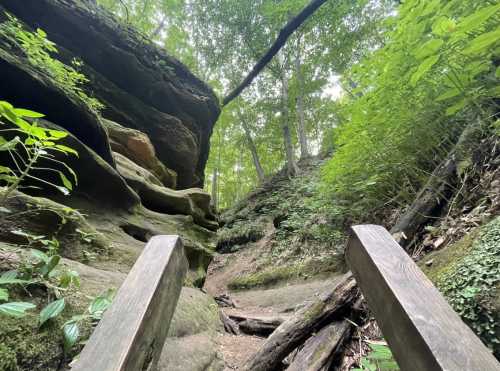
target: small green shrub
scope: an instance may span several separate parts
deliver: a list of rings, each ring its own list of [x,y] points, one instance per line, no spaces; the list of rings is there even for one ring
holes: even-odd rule
[[[481,228],[480,235],[474,242],[463,258],[456,261],[441,272],[437,280],[437,286],[443,293],[452,306],[462,318],[489,347],[494,350],[496,355],[500,357],[500,314],[493,304],[498,294],[497,288],[500,283],[500,217]]]
[[[218,232],[217,250],[222,253],[227,252],[233,252],[234,247],[248,243],[257,241],[264,237],[265,231],[264,232],[265,225],[258,221],[241,221],[234,224],[229,228],[224,228]]]
[[[399,368],[393,357],[392,353],[390,349],[387,345],[379,344],[371,344],[369,345],[371,352],[361,359],[360,364],[360,368],[353,369],[353,371],[399,371]]]

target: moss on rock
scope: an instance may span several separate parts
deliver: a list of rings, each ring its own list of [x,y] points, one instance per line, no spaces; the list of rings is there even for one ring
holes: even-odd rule
[[[466,236],[460,241],[446,248],[431,255],[426,261],[432,261],[432,266],[422,268],[427,275],[444,295],[452,306],[462,318],[475,332],[494,352],[497,358],[500,357],[500,289],[500,228],[500,216],[489,223]]]

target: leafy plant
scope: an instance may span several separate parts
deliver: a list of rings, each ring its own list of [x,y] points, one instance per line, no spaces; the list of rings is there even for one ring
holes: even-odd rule
[[[394,360],[392,353],[390,349],[387,345],[379,344],[370,344],[369,346],[371,350],[366,356],[361,359],[360,364],[360,368],[353,369],[353,371],[398,371],[399,369],[398,365]]]
[[[8,302],[0,304],[0,313],[11,316],[16,317],[22,317],[26,315],[26,311],[37,307],[34,304],[26,302]],[[0,277],[0,302],[4,302],[9,300],[9,291],[3,286],[19,284],[23,284],[28,283],[23,280],[17,279],[17,272],[13,271],[9,271],[4,273]]]
[[[34,32],[27,31],[16,17],[10,14],[6,13],[7,21],[0,25],[0,34],[19,46],[26,55],[31,64],[50,75],[52,79],[58,86],[64,90],[75,94],[79,97],[92,109],[97,112],[104,108],[103,104],[95,98],[88,95],[83,88],[85,84],[89,81],[86,76],[79,71],[83,65],[82,61],[75,59],[71,60],[71,66],[67,65],[51,56],[58,53],[56,44],[49,40],[46,33],[42,30],[38,29]]]
[[[74,316],[62,326],[64,337],[64,344],[65,350],[68,350],[76,344],[80,335],[80,324],[85,321],[97,322],[101,319],[104,313],[112,303],[113,298],[115,293],[114,290],[109,289],[104,293],[94,298],[84,314]]]
[[[0,166],[0,180],[7,184],[7,188],[0,197],[0,207],[4,204],[10,194],[16,190],[25,179],[31,179],[54,188],[65,194],[69,193],[77,182],[77,177],[74,171],[65,163],[56,159],[54,152],[77,155],[75,150],[57,142],[67,136],[67,132],[39,127],[37,120],[45,115],[25,109],[15,108],[9,103],[0,100],[0,128],[0,134],[11,133],[16,136],[11,139],[7,139],[2,135],[0,135],[0,152],[7,152],[14,167]],[[61,181],[62,185],[55,184],[32,174],[33,170],[56,173]],[[72,181],[61,171],[53,168],[41,167],[36,164],[41,160],[47,161],[64,167],[71,175]]]
[[[340,115],[344,124],[334,131],[336,152],[324,169],[325,192],[349,205],[347,212],[357,217],[366,215],[367,211],[389,205],[396,206],[410,202],[435,166],[444,159],[462,129],[477,118],[488,123],[497,108],[494,98],[499,96],[497,69],[493,61],[498,55],[498,43],[500,32],[498,25],[499,5],[489,1],[481,2],[454,0],[445,2],[441,1],[408,0],[402,3],[396,15],[387,20],[389,31],[385,36],[386,44],[360,63],[353,66],[344,77],[344,86],[353,96],[344,100]]]

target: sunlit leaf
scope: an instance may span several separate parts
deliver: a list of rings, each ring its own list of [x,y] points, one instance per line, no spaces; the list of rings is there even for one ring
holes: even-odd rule
[[[410,80],[410,84],[413,86],[416,86],[417,82],[426,74],[439,59],[439,55],[436,55],[429,57],[422,62],[417,69],[417,70],[412,76]]]
[[[14,111],[18,116],[32,118],[41,118],[45,116],[45,115],[42,114],[37,112],[25,109],[17,108],[15,108]]]
[[[26,315],[26,311],[36,308],[35,304],[24,302],[12,302],[10,303],[1,304],[0,307],[0,313],[2,313],[9,316],[16,317],[23,317]]]
[[[41,326],[47,321],[56,317],[64,310],[65,306],[65,300],[66,299],[62,298],[60,299],[55,301],[49,304],[40,312],[39,321],[39,325]]]

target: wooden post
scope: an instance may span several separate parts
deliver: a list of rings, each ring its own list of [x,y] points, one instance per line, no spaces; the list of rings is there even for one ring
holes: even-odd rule
[[[448,304],[444,298],[412,260],[397,243],[384,227],[373,225],[353,226],[353,234],[348,244],[346,256],[351,269],[402,371],[500,371],[500,365],[488,349]]]
[[[176,307],[188,265],[184,252],[182,242],[178,236],[155,236],[148,243],[119,290],[111,306],[107,311],[84,348],[72,371],[126,371],[155,370],[157,362],[164,344],[172,317]]]

